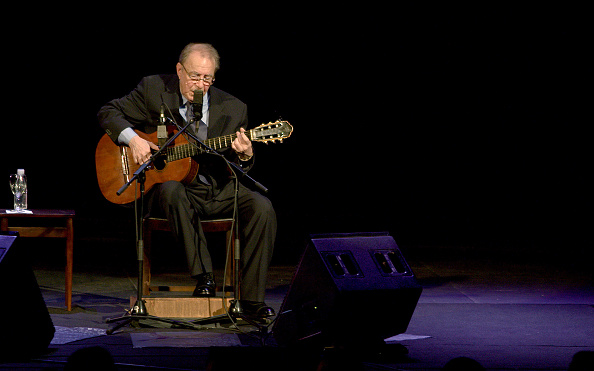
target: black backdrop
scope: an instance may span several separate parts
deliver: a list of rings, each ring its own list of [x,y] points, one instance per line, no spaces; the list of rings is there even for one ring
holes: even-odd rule
[[[540,251],[544,248],[580,252],[589,249],[591,174],[589,133],[591,98],[586,80],[592,71],[591,49],[592,27],[579,8],[462,7],[394,5],[323,9],[302,3],[277,7],[211,7],[187,2],[132,10],[106,4],[76,8],[23,9],[1,27],[4,38],[4,88],[3,143],[8,146],[0,172],[5,179],[19,167],[25,168],[29,179],[29,205],[33,208],[75,208],[81,225],[125,215],[104,200],[97,187],[94,169],[94,148],[101,134],[94,115],[105,102],[128,93],[145,74],[173,73],[179,51],[190,41],[210,42],[220,51],[222,63],[215,85],[247,102],[251,127],[282,117],[294,125],[294,135],[282,144],[256,144],[257,163],[251,175],[268,187],[279,218],[279,255],[295,256],[309,233],[388,230],[401,245],[429,244],[487,246],[507,244]],[[12,197],[7,185],[0,194],[1,207],[11,207]]]

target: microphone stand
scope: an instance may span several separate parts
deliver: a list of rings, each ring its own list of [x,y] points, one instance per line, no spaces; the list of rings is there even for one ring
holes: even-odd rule
[[[258,182],[244,171],[240,166],[235,163],[228,160],[222,155],[212,148],[207,145],[203,142],[195,135],[189,131],[184,133],[194,140],[196,145],[197,145],[207,152],[218,156],[222,158],[232,169],[236,175],[239,175],[239,178],[246,180],[249,185],[256,188],[264,193],[268,193],[269,189],[259,182]],[[175,125],[179,129],[178,134],[182,130],[180,125],[168,117],[164,119]]]
[[[235,241],[233,254],[235,267],[234,278],[234,292],[232,304],[229,310],[230,315],[240,318],[257,327],[262,335],[265,336],[268,328],[262,325],[252,318],[245,316],[240,303],[239,270],[236,268],[240,266],[240,259],[239,220],[237,207],[238,203],[238,183],[240,178],[247,180],[249,184],[257,188],[264,193],[268,193],[268,188],[258,182],[250,176],[237,164],[228,160],[221,154],[207,145],[191,132],[184,133],[195,141],[195,145],[200,146],[207,152],[218,156],[222,158],[234,173],[236,184],[234,198],[234,210],[233,215],[235,230]],[[194,324],[206,324],[228,319],[228,314],[213,316],[191,321],[190,322]],[[179,130],[180,125],[176,122],[168,117],[164,119],[175,125]],[[189,123],[198,122],[201,118],[202,114],[201,112]],[[185,128],[177,133],[181,133]]]
[[[135,206],[137,235],[138,276],[137,295],[136,301],[132,308],[123,316],[107,319],[106,323],[121,322],[105,332],[109,335],[112,334],[117,330],[122,327],[133,322],[137,323],[143,320],[152,320],[167,323],[182,328],[197,330],[202,330],[207,327],[197,326],[189,322],[169,319],[149,315],[143,298],[144,240],[142,224],[143,216],[143,207],[144,203],[146,171],[158,156],[162,154],[183,132],[185,132],[192,122],[190,122],[176,133],[157,151],[144,163],[138,168],[131,179],[116,192],[120,196],[135,180],[140,187],[140,213],[137,212],[137,208]]]

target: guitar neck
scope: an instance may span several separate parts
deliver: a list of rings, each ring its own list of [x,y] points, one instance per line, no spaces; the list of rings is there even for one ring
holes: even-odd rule
[[[167,161],[174,161],[197,155],[201,151],[196,146],[190,143],[178,145],[167,149]],[[233,134],[208,139],[204,141],[205,145],[215,150],[230,147],[232,142],[238,137],[234,132]],[[252,131],[248,129],[245,133],[248,138],[252,139]]]
[[[236,133],[231,134],[219,137],[208,139],[204,141],[204,144],[216,150],[229,147],[231,146],[231,144],[237,137]],[[251,129],[245,132],[247,137],[251,140],[254,138],[252,138]]]

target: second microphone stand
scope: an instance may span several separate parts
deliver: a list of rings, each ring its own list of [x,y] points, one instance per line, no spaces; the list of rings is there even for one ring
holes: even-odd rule
[[[235,318],[240,318],[252,325],[256,326],[261,334],[265,335],[268,327],[264,326],[255,319],[245,315],[240,302],[239,272],[240,260],[239,220],[238,213],[238,192],[240,179],[246,180],[249,184],[257,188],[264,193],[268,192],[267,188],[247,174],[239,165],[226,159],[223,155],[207,145],[195,135],[189,131],[185,131],[185,135],[187,135],[193,140],[195,145],[200,147],[203,151],[221,157],[225,162],[233,174],[235,179],[234,206],[233,219],[235,240],[234,243],[234,250],[227,253],[233,253],[234,264],[236,268],[234,271],[234,295],[231,306],[228,310],[228,313],[204,318],[192,321],[190,323],[200,325],[223,321],[227,319],[231,316]],[[178,133],[184,130],[174,121],[168,117],[164,119],[172,124],[181,129]],[[201,112],[195,116],[190,123],[194,122],[198,123],[202,116]]]

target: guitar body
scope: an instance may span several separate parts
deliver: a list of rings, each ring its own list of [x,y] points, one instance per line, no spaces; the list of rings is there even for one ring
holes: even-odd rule
[[[108,136],[104,135],[97,145],[95,157],[98,182],[101,192],[108,201],[117,204],[128,204],[140,196],[140,190],[135,191],[136,187],[132,185],[125,190],[119,197],[116,192],[131,179],[140,166],[135,164],[129,147],[115,145]],[[154,185],[171,180],[176,180],[186,184],[190,183],[196,176],[198,172],[198,163],[191,158],[203,150],[188,142],[183,136],[179,136],[172,145],[165,150],[163,154],[156,159],[146,172],[145,191],[149,191]],[[267,143],[284,140],[292,134],[293,128],[289,122],[278,120],[276,121],[261,125],[244,133],[251,141]],[[161,146],[169,139],[164,137],[170,137],[177,131],[171,126],[159,126],[164,133],[159,137],[158,131],[152,134],[135,131],[139,136]],[[203,143],[209,148],[216,150],[230,147],[233,141],[238,136],[234,133],[222,136],[208,139]]]
[[[134,162],[130,147],[117,145],[105,134],[98,143],[95,156],[98,182],[101,191],[107,200],[116,204],[126,204],[132,202],[140,196],[140,189],[131,184],[119,197],[116,193],[132,176],[139,166]],[[188,185],[198,174],[198,164],[191,157],[169,162],[164,158],[157,159],[152,167],[146,172],[145,191],[148,192],[154,185],[170,180],[176,180]],[[139,136],[158,145],[157,133],[147,134],[136,131]],[[187,140],[180,135],[175,141],[174,145],[187,144]]]

